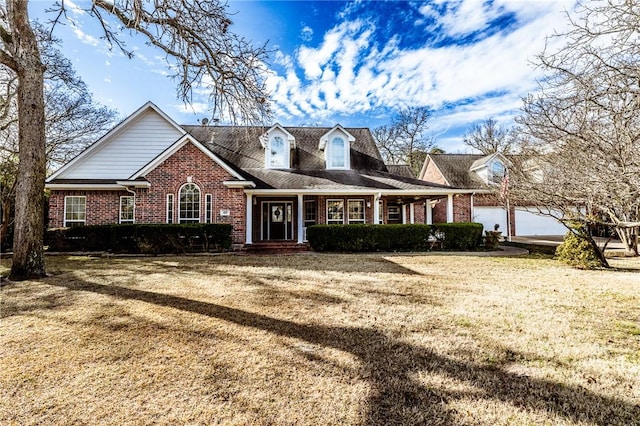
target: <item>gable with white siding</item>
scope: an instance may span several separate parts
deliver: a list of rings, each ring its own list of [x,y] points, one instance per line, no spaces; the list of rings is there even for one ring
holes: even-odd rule
[[[147,103],[117,127],[48,179],[127,179],[150,162],[183,136],[186,132],[151,103]]]

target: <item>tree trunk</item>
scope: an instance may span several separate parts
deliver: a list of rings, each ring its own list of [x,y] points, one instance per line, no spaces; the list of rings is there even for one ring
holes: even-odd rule
[[[26,0],[11,0],[8,5],[10,26],[12,30],[13,56],[16,66],[15,70],[19,81],[17,95],[19,126],[19,162],[16,183],[13,261],[9,279],[20,280],[46,276],[43,248],[44,224],[44,188],[46,173],[44,103],[44,67],[41,60],[36,38],[28,17]]]
[[[626,256],[631,256],[635,257],[639,256],[638,245],[638,235],[637,228],[616,228],[617,233],[620,239],[624,246]]]

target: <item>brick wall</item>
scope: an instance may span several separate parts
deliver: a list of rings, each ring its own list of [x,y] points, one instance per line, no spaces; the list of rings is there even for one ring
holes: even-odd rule
[[[233,225],[232,238],[235,244],[245,243],[245,197],[243,189],[231,189],[224,186],[222,181],[234,179],[229,173],[189,142],[145,177],[151,184],[150,188],[136,189],[136,198],[135,219],[137,223],[166,223],[167,202],[167,193],[174,193],[174,222],[178,223],[179,191],[182,186],[190,181],[200,188],[200,210],[201,222],[205,222],[205,206],[206,194],[212,194],[212,223],[229,223]],[[68,195],[86,195],[86,224],[90,225],[118,223],[120,195],[132,195],[126,191],[52,191],[50,199],[50,227],[63,227],[64,207],[64,197]],[[221,216],[220,211],[226,209],[230,211],[230,216]]]

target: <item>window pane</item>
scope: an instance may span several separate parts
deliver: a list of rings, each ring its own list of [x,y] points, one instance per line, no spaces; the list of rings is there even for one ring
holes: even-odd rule
[[[72,226],[80,224],[84,224],[86,217],[86,196],[69,196],[65,198],[65,226]]]
[[[348,217],[349,223],[364,223],[365,221],[364,204],[364,200],[348,200]]]
[[[179,222],[182,223],[199,222],[200,214],[200,191],[195,184],[185,184],[180,191],[179,202]]]
[[[327,223],[331,224],[332,223],[337,223],[341,224],[344,223],[344,200],[327,200]]]
[[[270,154],[270,167],[285,167],[285,145],[284,141],[281,137],[277,136],[271,139]]]
[[[174,198],[173,194],[167,194],[167,223],[172,224],[173,222],[174,212],[173,207],[174,209]]]
[[[331,141],[330,152],[330,167],[345,167],[345,142],[341,137],[336,137]]]
[[[120,199],[120,222],[123,223],[134,222],[134,196],[121,196]]]

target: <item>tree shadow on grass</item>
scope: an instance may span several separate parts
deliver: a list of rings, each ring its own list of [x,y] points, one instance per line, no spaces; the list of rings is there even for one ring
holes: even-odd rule
[[[602,396],[583,388],[516,374],[494,366],[486,366],[442,356],[424,348],[396,340],[375,329],[350,327],[327,327],[297,323],[220,305],[180,297],[123,287],[81,282],[51,283],[75,291],[87,291],[118,298],[136,300],[206,316],[286,337],[298,339],[308,343],[351,353],[361,361],[364,376],[371,386],[371,394],[364,423],[368,425],[413,424],[455,424],[457,413],[447,403],[461,398],[490,399],[505,402],[525,410],[545,412],[575,422],[584,422],[596,425],[640,425],[640,406],[616,399]],[[467,384],[471,390],[466,391],[432,388],[420,382],[417,376],[425,373],[439,375]]]

